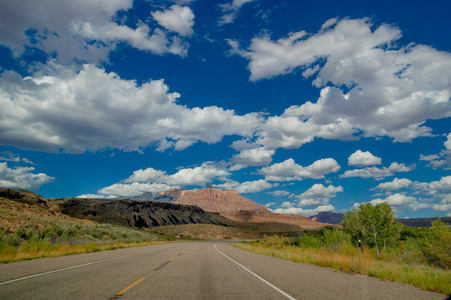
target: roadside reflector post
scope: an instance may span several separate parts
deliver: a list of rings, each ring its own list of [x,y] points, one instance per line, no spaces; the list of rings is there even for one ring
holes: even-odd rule
[[[358,249],[359,259],[359,263],[361,260],[361,241],[359,238],[358,243]]]

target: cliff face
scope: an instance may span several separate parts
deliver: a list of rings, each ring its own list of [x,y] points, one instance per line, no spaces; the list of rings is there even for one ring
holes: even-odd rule
[[[179,197],[174,203],[186,205],[195,205],[206,211],[213,212],[244,211],[252,211],[269,212],[267,208],[264,206],[254,202],[242,196],[235,190],[222,191],[221,189],[209,188],[205,188],[205,189],[189,191],[182,191],[179,193]]]
[[[322,227],[330,224],[328,224],[317,222],[301,215],[287,214],[282,214],[267,212],[261,212],[253,211],[255,212],[245,211],[235,211],[233,212],[223,212],[219,214],[222,216],[236,221],[249,222],[274,222],[285,223],[295,225],[305,229],[310,228]]]

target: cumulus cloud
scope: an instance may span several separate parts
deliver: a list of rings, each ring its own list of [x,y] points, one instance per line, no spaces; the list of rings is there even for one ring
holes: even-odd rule
[[[449,72],[451,65],[451,54],[427,46],[411,44],[406,47],[395,47],[394,43],[402,36],[400,29],[384,24],[375,27],[369,19],[345,19],[326,22],[318,33],[310,34],[304,31],[294,32],[283,38],[273,41],[269,35],[258,36],[252,39],[248,49],[241,49],[236,41],[228,42],[232,47],[232,52],[242,56],[249,60],[250,80],[255,81],[290,73],[302,68],[305,77],[315,76],[312,83],[321,90],[320,96],[316,103],[308,102],[302,105],[289,107],[282,115],[269,118],[257,141],[268,149],[285,148],[296,148],[317,138],[348,140],[359,138],[359,136],[370,137],[388,136],[399,142],[409,142],[416,137],[431,136],[431,128],[424,126],[425,120],[451,117],[451,76]]]
[[[130,184],[124,183],[117,183],[107,187],[103,188],[98,191],[99,194],[108,195],[108,198],[117,197],[130,197],[139,196],[144,193],[149,192],[156,193],[166,191],[175,187],[169,185],[158,183],[141,183],[135,182]]]
[[[80,153],[111,148],[127,150],[135,150],[154,144],[161,152],[170,147],[180,151],[199,141],[210,143],[218,143],[226,135],[252,136],[261,121],[261,115],[255,112],[240,117],[233,111],[214,106],[202,108],[196,107],[190,109],[176,103],[181,94],[169,92],[169,87],[161,80],[152,80],[139,85],[134,80],[123,80],[114,72],[109,73],[92,65],[84,65],[83,70],[79,72],[72,72],[55,64],[55,68],[59,72],[57,76],[37,75],[22,78],[19,74],[11,71],[5,71],[0,78],[0,135],[0,144],[14,146],[25,149],[49,151],[58,151],[62,148],[68,153]]]
[[[170,53],[183,56],[187,53],[188,44],[177,36],[169,36],[159,28],[152,29],[141,20],[134,28],[119,24],[114,21],[119,11],[126,12],[133,6],[133,0],[121,0],[107,1],[99,0],[59,1],[45,0],[37,2],[32,0],[18,0],[13,2],[4,0],[0,4],[0,44],[7,46],[12,50],[15,56],[19,56],[24,52],[26,47],[38,48],[48,54],[55,55],[58,61],[66,64],[78,61],[93,63],[100,63],[107,60],[110,51],[116,48],[117,43],[124,42],[138,49],[152,52],[157,54]],[[178,24],[183,24],[192,22],[188,11],[181,9],[180,16],[182,20]],[[189,28],[182,30],[182,26],[175,26],[174,31],[180,30],[182,34],[189,34]],[[174,25],[175,21],[166,21],[163,26]],[[179,11],[175,9],[175,14]]]
[[[340,168],[339,164],[335,160],[331,158],[327,158],[318,160],[309,166],[306,167],[296,164],[294,160],[290,158],[285,161],[281,163],[277,163],[267,167],[262,168],[259,170],[259,174],[265,175],[265,179],[268,181],[287,181],[302,180],[306,178],[310,178],[317,179],[324,178],[328,174],[338,172]]]
[[[348,165],[358,167],[364,167],[372,165],[380,165],[381,163],[381,158],[375,156],[371,153],[369,151],[363,152],[361,150],[357,150],[357,151],[349,156],[348,161]]]
[[[375,189],[385,190],[386,191],[390,191],[397,190],[410,187],[411,186],[413,182],[411,180],[403,178],[401,179],[395,178],[393,181],[389,182],[382,183],[375,187]]]
[[[432,195],[436,195],[447,194],[451,193],[451,176],[444,176],[446,177],[442,177],[439,181],[434,181],[428,184],[428,190]]]
[[[168,10],[152,12],[151,14],[154,19],[162,26],[169,30],[176,32],[182,36],[191,36],[194,32],[192,28],[194,25],[194,14],[190,8],[186,6],[172,5]]]
[[[276,184],[270,183],[265,180],[262,179],[260,180],[243,182],[241,183],[234,181],[228,181],[222,184],[218,184],[214,186],[220,188],[227,190],[231,189],[235,189],[238,193],[255,193],[267,190],[273,187],[278,186],[278,184]]]
[[[342,178],[349,178],[353,177],[368,178],[373,178],[377,180],[381,180],[387,177],[394,176],[395,173],[400,172],[409,172],[415,169],[415,165],[411,166],[406,166],[405,164],[401,164],[394,162],[388,167],[379,168],[375,167],[367,167],[362,169],[348,170],[339,177]]]
[[[219,19],[218,24],[221,26],[227,24],[233,23],[237,16],[239,12],[239,11],[243,5],[251,2],[255,0],[233,0],[233,2],[231,3],[224,4],[220,5],[221,8],[224,15]]]
[[[244,149],[240,151],[240,153],[232,157],[231,162],[237,164],[241,168],[249,166],[260,166],[267,165],[272,162],[272,157],[276,150],[269,150],[262,147],[251,149]],[[237,169],[236,165],[234,169]]]
[[[390,205],[395,213],[400,213],[404,210],[408,209],[412,211],[419,210],[417,209],[427,208],[431,207],[431,204],[418,201],[415,197],[403,195],[405,194],[396,193],[387,197],[384,199],[379,198],[371,200],[370,203],[375,206],[382,203],[386,203]],[[354,208],[358,208],[362,203],[354,203]]]
[[[139,183],[146,182],[159,183],[176,186],[205,185],[212,182],[212,179],[219,178],[224,178],[231,174],[227,170],[215,164],[204,162],[201,166],[193,168],[187,168],[181,169],[174,174],[170,175],[163,171],[152,169],[154,168],[141,169],[133,172],[131,176],[123,181],[125,183]]]
[[[36,169],[33,167],[21,167],[9,168],[6,162],[4,163],[0,163],[0,186],[7,188],[14,188],[34,190],[38,190],[42,184],[47,184],[53,182],[55,178],[43,173],[37,173],[39,174],[32,173]]]
[[[324,206],[329,204],[330,198],[335,197],[337,192],[343,192],[343,188],[340,186],[337,187],[330,185],[327,187],[321,184],[315,184],[305,192],[295,197],[299,200],[298,207],[320,206]]]

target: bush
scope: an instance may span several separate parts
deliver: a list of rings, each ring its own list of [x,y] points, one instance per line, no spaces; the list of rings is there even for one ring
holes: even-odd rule
[[[321,248],[321,243],[318,238],[317,238],[314,236],[305,234],[299,238],[299,245],[300,247],[317,249]]]
[[[350,235],[345,233],[345,232],[332,227],[324,227],[319,233],[319,238],[323,247],[327,248],[329,250],[336,250],[344,243],[350,243],[351,238]]]

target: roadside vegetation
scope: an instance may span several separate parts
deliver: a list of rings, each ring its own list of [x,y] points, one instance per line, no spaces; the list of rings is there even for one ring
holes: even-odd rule
[[[0,199],[0,262],[8,262],[45,257],[52,257],[73,254],[115,249],[155,243],[158,238],[148,231],[106,224],[96,224],[92,222],[74,219],[60,214],[51,213],[46,210],[33,205],[14,202],[6,199]]]
[[[451,294],[451,228],[439,220],[432,221],[432,228],[420,228],[404,227],[398,223],[394,223],[394,215],[390,206],[384,203],[373,206],[369,203],[361,205],[358,209],[346,214],[342,223],[344,230],[328,227],[316,232],[309,232],[298,238],[291,238],[275,235],[257,241],[236,243],[234,245],[242,249],[262,254],[273,256],[298,262],[314,264],[338,270],[372,276],[385,280],[396,281],[414,285],[423,289],[447,294]],[[359,239],[361,246],[359,255]]]

